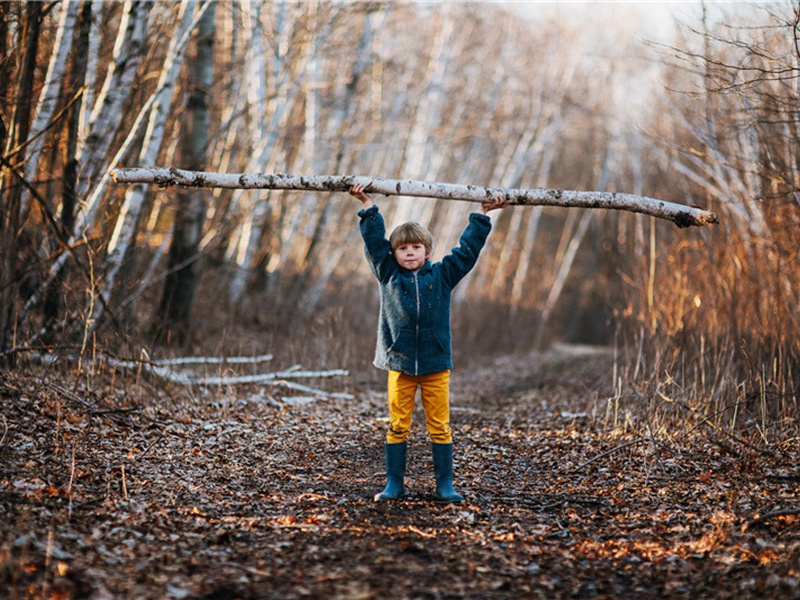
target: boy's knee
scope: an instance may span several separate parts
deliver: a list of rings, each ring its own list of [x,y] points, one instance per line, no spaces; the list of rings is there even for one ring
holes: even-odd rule
[[[407,441],[410,433],[410,429],[406,428],[402,428],[394,427],[390,426],[387,431],[387,443],[401,443]]]
[[[428,431],[430,439],[433,443],[444,444],[448,444],[452,442],[452,431],[448,423],[428,423]]]
[[[433,443],[442,444],[448,444],[452,443],[452,435],[450,431],[445,432],[430,432],[430,438]]]

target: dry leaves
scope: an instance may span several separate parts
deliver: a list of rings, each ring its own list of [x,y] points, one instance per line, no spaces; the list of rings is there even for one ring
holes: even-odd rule
[[[407,501],[376,505],[370,497],[383,486],[383,407],[382,390],[354,389],[355,399],[329,398],[313,403],[265,403],[271,389],[201,392],[121,375],[80,379],[68,371],[49,370],[45,381],[35,371],[3,374],[0,389],[4,430],[0,452],[1,581],[12,597],[82,598],[343,597],[666,597],[685,598],[800,597],[800,520],[796,440],[773,449],[774,459],[744,447],[735,458],[705,432],[653,441],[640,427],[612,428],[590,404],[603,393],[603,356],[589,369],[586,363],[552,363],[559,377],[531,377],[520,363],[454,375],[453,410],[457,487],[468,499],[463,505],[442,506],[432,502],[432,465],[421,414],[417,415],[409,455]]]

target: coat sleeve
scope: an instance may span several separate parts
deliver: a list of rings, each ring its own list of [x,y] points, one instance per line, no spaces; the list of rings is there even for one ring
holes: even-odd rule
[[[376,204],[369,208],[360,210],[358,214],[360,221],[360,231],[364,242],[366,258],[372,271],[380,282],[384,282],[398,266],[392,254],[390,242],[386,238],[385,223]]]
[[[443,279],[451,288],[455,287],[458,283],[474,266],[491,230],[491,221],[488,216],[478,213],[471,213],[469,217],[469,223],[460,238],[459,246],[453,249],[441,262]]]

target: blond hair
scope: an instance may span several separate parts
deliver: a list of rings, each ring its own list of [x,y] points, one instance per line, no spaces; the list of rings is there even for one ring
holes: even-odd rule
[[[433,239],[431,233],[423,226],[415,222],[407,222],[396,227],[391,234],[389,239],[391,247],[393,251],[402,245],[411,244],[423,244],[428,253],[432,252]]]

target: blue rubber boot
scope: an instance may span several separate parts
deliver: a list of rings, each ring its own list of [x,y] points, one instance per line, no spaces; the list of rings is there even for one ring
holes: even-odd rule
[[[465,499],[453,489],[453,466],[452,443],[445,444],[431,443],[432,448],[436,486],[435,497],[436,501],[446,503],[457,503],[461,502]]]
[[[407,442],[399,443],[385,443],[385,450],[387,482],[385,489],[374,497],[374,501],[388,501],[401,499],[405,496],[404,483],[404,477],[406,466],[407,446]]]

